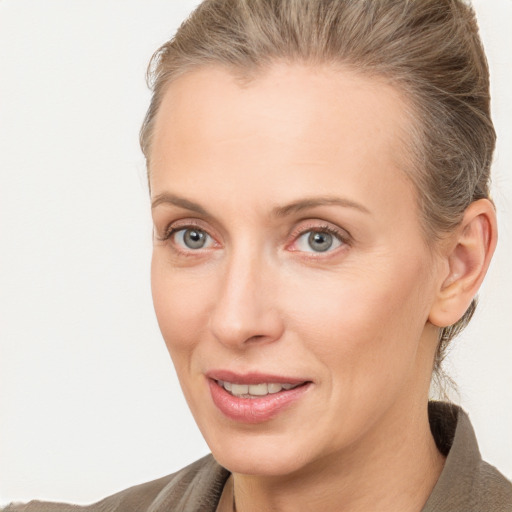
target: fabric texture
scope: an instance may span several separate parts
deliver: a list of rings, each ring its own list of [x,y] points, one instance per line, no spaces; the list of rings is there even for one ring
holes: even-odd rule
[[[444,468],[422,512],[512,512],[512,484],[495,468],[482,460],[474,432],[467,414],[461,408],[441,402],[430,402],[429,407],[429,416],[431,428],[439,450],[447,456]],[[80,506],[34,501],[24,505],[10,504],[3,512],[215,512],[225,483],[230,473],[216,462],[210,454],[174,474],[127,489],[88,506]]]

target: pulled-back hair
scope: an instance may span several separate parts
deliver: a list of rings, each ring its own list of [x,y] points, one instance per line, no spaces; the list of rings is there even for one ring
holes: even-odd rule
[[[208,65],[223,66],[249,79],[275,62],[342,65],[364,75],[382,78],[399,89],[409,101],[414,121],[410,141],[411,168],[406,172],[417,190],[418,204],[426,240],[431,247],[459,224],[467,207],[474,201],[489,197],[490,169],[496,138],[491,118],[488,68],[472,8],[461,0],[205,0],[180,27],[175,36],[154,53],[148,71],[148,81],[153,90],[153,96],[140,133],[141,146],[150,172],[151,141],[155,117],[168,83],[184,73]],[[474,299],[464,316],[454,325],[441,328],[434,370],[439,371],[448,342],[464,328],[472,317],[476,303]]]

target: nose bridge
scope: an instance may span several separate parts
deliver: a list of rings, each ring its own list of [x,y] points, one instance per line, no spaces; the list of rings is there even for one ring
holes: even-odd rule
[[[274,301],[275,295],[272,291],[273,277],[273,267],[265,258],[263,252],[255,249],[254,244],[239,244],[225,259],[223,271],[220,280],[219,293],[211,318],[211,329],[214,336],[223,344],[240,347],[244,346],[248,341],[270,341],[279,337],[281,332],[281,324]]]

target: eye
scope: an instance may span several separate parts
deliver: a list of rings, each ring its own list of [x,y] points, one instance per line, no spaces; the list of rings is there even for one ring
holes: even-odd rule
[[[193,227],[186,228],[176,229],[169,232],[168,238],[174,241],[180,247],[191,250],[196,250],[205,248],[210,246],[213,242],[210,236],[203,230]]]
[[[345,242],[341,234],[330,228],[326,227],[316,229],[303,232],[297,239],[296,244],[297,250],[305,252],[323,253],[337,248],[343,245]]]

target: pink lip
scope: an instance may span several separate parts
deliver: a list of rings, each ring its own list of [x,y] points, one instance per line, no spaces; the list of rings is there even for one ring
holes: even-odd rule
[[[280,383],[288,383],[294,385],[302,384],[309,381],[307,379],[271,374],[267,374],[256,372],[252,372],[241,374],[226,370],[213,370],[206,373],[206,375],[209,379],[225,381],[240,384]]]
[[[312,384],[311,382],[272,375],[254,374],[237,375],[231,372],[223,371],[219,372],[215,371],[208,374],[208,382],[213,402],[220,411],[231,420],[243,423],[254,424],[271,420],[293,403],[302,398]],[[277,393],[270,394],[257,398],[243,398],[234,396],[217,383],[217,380],[232,382],[240,384],[277,383],[304,384],[290,390],[283,390]]]

